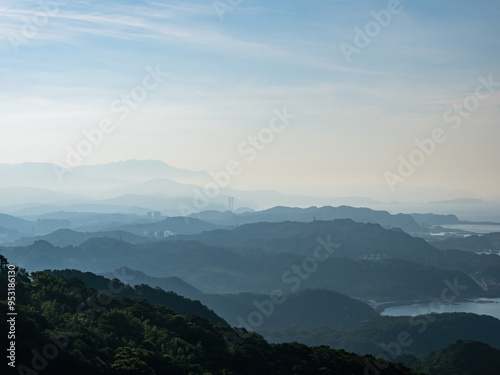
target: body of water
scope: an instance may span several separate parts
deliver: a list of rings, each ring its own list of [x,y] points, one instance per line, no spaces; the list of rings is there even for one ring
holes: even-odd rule
[[[434,312],[440,313],[451,312],[461,312],[474,313],[480,315],[490,315],[500,320],[500,298],[485,299],[481,298],[482,299],[477,299],[463,302],[459,302],[449,305],[437,303],[426,303],[410,305],[397,306],[389,307],[380,314],[388,316],[412,316],[421,315]]]
[[[445,225],[441,225],[442,228],[462,230],[480,234],[495,232],[500,232],[500,224],[497,225],[493,224],[449,224]]]

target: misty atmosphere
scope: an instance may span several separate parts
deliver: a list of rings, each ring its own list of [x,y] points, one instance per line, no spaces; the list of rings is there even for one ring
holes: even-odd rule
[[[369,0],[351,1],[260,0],[114,1],[9,1],[0,4],[0,130],[0,329],[3,345],[1,374],[40,375],[164,375],[498,375],[500,367],[500,127],[499,4],[492,1]]]

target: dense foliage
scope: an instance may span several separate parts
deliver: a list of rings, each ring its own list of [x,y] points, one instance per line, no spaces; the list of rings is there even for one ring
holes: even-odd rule
[[[96,275],[90,272],[83,272],[75,270],[53,270],[48,272],[56,276],[61,276],[65,278],[76,278],[82,280],[86,285],[96,289],[105,291],[109,289],[115,296],[131,298],[139,298],[144,299],[151,303],[171,307],[178,315],[197,315],[206,318],[212,322],[226,324],[226,322],[212,311],[198,301],[192,300],[179,295],[173,292],[167,292],[159,288],[153,288],[149,285],[143,284],[132,286],[127,285],[116,279],[111,280],[102,276]]]
[[[268,343],[259,336],[242,330],[231,329],[226,324],[215,324],[199,316],[180,316],[168,307],[150,304],[145,300],[108,295],[86,286],[82,280],[74,278],[68,279],[45,272],[32,273],[31,281],[23,271],[19,271],[17,277],[16,357],[16,369],[6,366],[4,373],[33,374],[94,374],[227,374],[287,374],[361,374],[375,358],[362,357],[339,350],[333,350],[324,346],[311,348],[297,343],[274,345]],[[7,282],[7,262],[1,255],[0,285],[3,294],[0,304],[0,314],[6,317],[7,309],[5,294]],[[409,370],[397,365],[381,363],[386,375],[410,374]],[[0,331],[7,332],[7,323],[3,318],[0,322]]]
[[[453,375],[457,374],[464,375],[498,375],[500,367],[500,350],[495,349],[488,345],[480,342],[460,340],[446,348],[437,352],[433,352],[416,362],[413,366],[414,368],[424,372],[429,375]]]

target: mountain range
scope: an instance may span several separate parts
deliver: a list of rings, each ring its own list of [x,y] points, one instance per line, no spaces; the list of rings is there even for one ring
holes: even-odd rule
[[[469,198],[435,202],[408,203],[395,201],[383,202],[368,197],[352,196],[327,196],[287,195],[270,190],[245,191],[221,186],[215,197],[207,198],[204,190],[208,183],[217,183],[209,172],[177,168],[156,160],[127,160],[108,164],[79,166],[71,169],[64,168],[57,164],[43,163],[0,164],[0,212],[18,216],[41,215],[59,211],[79,211],[83,212],[136,214],[143,215],[148,211],[159,211],[168,216],[183,216],[209,210],[225,211],[229,209],[228,198],[234,197],[234,211],[239,212],[265,209],[277,206],[296,206],[300,207],[321,206],[340,206],[344,205],[409,213],[419,212],[423,213],[430,212],[448,215],[451,209],[464,220],[500,221],[500,202],[487,202]]]
[[[400,230],[386,229],[377,224],[356,223],[348,218],[330,221],[266,223],[247,224],[230,230],[215,230],[198,234],[167,237],[163,240],[134,244],[110,238],[92,238],[76,246],[57,247],[46,241],[38,241],[29,246],[5,248],[4,252],[17,264],[31,271],[52,268],[62,269],[71,268],[99,273],[125,266],[158,277],[177,276],[206,293],[270,292],[278,287],[289,292],[301,288],[325,288],[356,297],[384,301],[407,299],[432,298],[443,290],[443,280],[459,280],[467,289],[463,295],[476,296],[486,293],[477,283],[483,283],[491,294],[500,286],[500,258],[494,255],[479,255],[458,250],[438,250],[421,238],[413,237]]]
[[[69,318],[68,311],[75,302],[75,292],[88,296],[96,290],[106,294],[111,285],[120,286],[113,309],[104,312],[93,330],[121,358],[138,356],[125,350],[158,350],[158,341],[176,348],[181,341],[153,340],[159,329],[148,326],[161,320],[185,327],[173,334],[186,340],[202,337],[211,325],[238,328],[230,334],[230,349],[253,331],[286,349],[289,342],[346,350],[362,355],[383,356],[389,360],[402,363],[412,369],[438,375],[442,369],[454,369],[448,357],[458,358],[459,353],[467,358],[467,365],[456,367],[470,372],[469,364],[478,351],[484,351],[483,361],[493,364],[498,347],[499,320],[492,317],[461,313],[400,317],[381,316],[380,311],[391,305],[430,302],[439,304],[477,297],[500,297],[500,256],[474,253],[488,246],[497,246],[497,233],[479,236],[457,237],[438,242],[424,240],[431,229],[445,223],[457,223],[458,217],[451,215],[421,214],[391,214],[385,211],[343,206],[298,208],[280,206],[262,211],[220,212],[211,210],[184,217],[164,217],[158,214],[140,215],[136,214],[57,211],[41,215],[29,215],[22,218],[4,214],[0,216],[0,232],[15,239],[0,250],[11,262],[32,272],[33,285],[20,283],[20,296],[24,288],[42,302],[38,309],[57,326],[59,316]],[[140,326],[150,331],[146,346],[136,349],[131,338],[142,332]],[[116,331],[124,341],[114,348],[107,333]],[[79,340],[77,348],[71,347],[71,355],[78,357],[79,351],[87,352]],[[412,341],[403,349],[400,338],[403,331]],[[192,341],[199,353],[205,344]],[[117,358],[112,366],[126,366]],[[23,324],[34,325],[29,317]],[[366,356],[365,365],[374,363]],[[82,283],[93,289],[84,291]],[[104,357],[110,350],[101,348]],[[93,339],[83,336],[89,344]],[[129,349],[122,349],[126,341]]]
[[[333,207],[329,206],[304,208],[276,207],[260,211],[242,211],[238,212],[209,210],[183,217],[178,216],[166,217],[159,212],[153,216],[151,210],[149,217],[142,208],[131,209],[140,213],[119,213],[113,212],[113,206],[99,206],[95,204],[86,206],[84,211],[55,211],[44,214],[25,215],[20,217],[0,213],[0,242],[18,244],[27,244],[31,236],[33,241],[40,239],[44,240],[44,235],[51,234],[50,238],[55,241],[58,234],[52,232],[62,229],[69,229],[79,232],[98,232],[125,231],[137,235],[156,239],[176,234],[194,234],[221,228],[231,228],[244,224],[264,222],[275,223],[286,221],[308,222],[346,218],[362,223],[376,223],[385,228],[398,228],[408,233],[424,237],[430,234],[433,226],[416,221],[413,215],[405,214],[391,214],[385,211],[345,206]],[[431,220],[438,221],[448,220],[442,215],[433,215]],[[110,213],[99,213],[94,211],[110,209]],[[53,206],[39,206],[47,210]],[[23,237],[27,237],[21,242],[15,242]],[[82,242],[74,241],[67,244],[76,244]],[[72,206],[65,209],[74,208],[78,210],[81,208]],[[64,236],[68,237],[70,233],[66,232]]]

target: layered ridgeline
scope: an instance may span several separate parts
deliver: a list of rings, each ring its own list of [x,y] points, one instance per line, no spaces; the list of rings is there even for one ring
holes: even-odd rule
[[[16,369],[4,364],[5,374],[67,374],[69,368],[73,374],[302,374],[345,374],[380,373],[391,375],[412,373],[400,365],[387,364],[382,358],[388,358],[395,362],[404,362],[415,370],[437,375],[446,374],[492,374],[498,367],[499,328],[500,321],[490,317],[471,314],[437,314],[415,317],[375,317],[364,323],[344,331],[334,331],[325,327],[311,329],[301,328],[303,335],[336,336],[332,347],[341,345],[350,351],[371,352],[374,356],[362,356],[321,346],[309,347],[302,344],[270,344],[257,335],[241,329],[233,329],[213,314],[207,319],[194,314],[206,312],[200,304],[161,290],[144,287],[135,288],[93,274],[69,271],[36,272],[29,277],[23,270],[16,270],[16,324],[13,332],[6,320],[0,321],[0,328],[6,333],[9,329],[16,335],[5,349],[16,352],[11,360]],[[7,314],[7,260],[0,256],[0,313]],[[297,327],[279,331],[282,339]],[[452,343],[458,338],[477,340]],[[83,282],[96,285],[101,291],[89,287]],[[145,300],[156,300],[158,305],[154,306]]]
[[[88,232],[80,232],[69,229],[59,229],[55,231],[45,235],[30,237],[24,237],[8,244],[11,246],[15,246],[15,247],[32,245],[35,241],[44,241],[60,247],[71,246],[77,246],[93,238],[107,238],[121,240],[132,244],[149,242],[150,238],[138,235],[123,230]]]
[[[413,317],[405,316],[396,317],[382,316],[374,317],[353,327],[342,330],[336,330],[326,327],[304,327],[292,326],[280,329],[270,330],[259,330],[270,342],[278,343],[292,340],[309,345],[327,345],[333,348],[341,348],[359,354],[386,355],[394,361],[409,363],[416,357],[426,356],[433,351],[443,349],[459,340],[473,340],[483,342],[495,348],[500,350],[500,320],[490,316],[467,313],[461,313],[425,314],[425,307],[421,315]]]
[[[187,218],[176,216],[168,217],[146,216],[147,209],[136,207],[133,211],[142,211],[144,214],[120,213],[106,213],[92,212],[92,209],[98,210],[98,205],[88,205],[79,208],[83,212],[68,212],[60,211],[63,207],[52,207],[59,211],[40,214],[23,214],[23,210],[19,211],[23,216],[22,220],[18,217],[4,214],[0,214],[0,243],[14,242],[18,246],[30,244],[37,240],[46,240],[54,244],[62,244],[57,237],[66,238],[66,244],[77,245],[82,242],[76,233],[74,241],[68,232],[62,232],[48,237],[44,236],[60,230],[71,230],[82,233],[80,237],[84,236],[85,232],[100,232],[104,235],[116,238],[117,232],[129,232],[127,242],[141,242],[141,238],[130,237],[130,233],[151,239],[163,238],[173,234],[194,234],[219,228],[228,228],[246,224],[264,222],[280,222],[285,221],[310,222],[316,220],[331,220],[348,218],[361,223],[376,223],[387,229],[394,228],[400,228],[408,233],[423,235],[429,231],[429,226],[424,222],[418,222],[409,214],[391,214],[386,211],[379,211],[366,208],[359,208],[346,206],[334,207],[328,206],[303,208],[275,207],[267,210],[238,213],[229,211],[205,211],[192,214]],[[122,203],[127,205],[127,200],[134,200],[135,196],[125,196]],[[144,207],[159,207],[155,204],[148,205],[146,200]],[[182,213],[176,211],[177,216]],[[154,212],[154,208],[148,208]]]
[[[493,317],[464,313],[428,314],[426,308],[437,303],[434,301],[422,306],[420,317],[398,317],[380,316],[366,304],[338,293],[322,290],[305,290],[288,296],[283,303],[270,307],[269,296],[244,293],[233,295],[206,295],[192,288],[203,303],[212,308],[233,326],[243,326],[256,331],[276,344],[295,341],[312,346],[327,345],[333,348],[344,349],[362,355],[389,355],[391,360],[408,363],[415,357],[420,357],[428,354],[432,351],[442,349],[458,340],[474,340],[484,342],[500,349],[500,320]],[[138,285],[133,288],[123,286],[127,295],[141,296],[149,301],[172,307],[180,314],[196,313],[216,322],[220,320],[198,302],[190,301],[171,292],[167,293],[157,288],[153,289],[139,283],[146,281],[155,284],[163,283],[163,287],[179,287],[179,280],[157,279],[126,269],[117,270],[114,274],[123,277]],[[68,270],[64,271],[51,271],[52,274],[75,277],[85,281],[88,285],[98,289],[104,288],[111,280],[88,273]],[[267,317],[257,326],[253,325],[254,321],[246,318],[260,311]],[[409,336],[404,345],[399,344],[402,331]],[[130,294],[134,290],[138,290],[141,294]],[[185,291],[187,286],[180,284]]]
[[[123,287],[130,297],[147,299],[152,303],[175,306],[178,316],[197,308],[197,313],[214,322],[214,312],[231,325],[251,328],[276,342],[296,341],[303,344],[324,345],[356,352],[360,355],[381,353],[390,359],[407,363],[434,350],[440,350],[460,339],[481,341],[498,348],[495,337],[500,337],[497,319],[469,314],[428,315],[411,323],[408,317],[381,317],[362,301],[375,305],[383,302],[434,301],[449,303],[455,299],[495,295],[500,279],[500,258],[494,255],[481,255],[459,250],[439,250],[422,239],[413,237],[398,229],[387,229],[377,224],[356,223],[350,219],[327,221],[258,223],[188,235],[171,236],[162,241],[130,243],[118,238],[91,238],[78,245],[56,246],[46,241],[38,241],[31,245],[7,248],[3,251],[13,263],[34,271],[49,269],[73,269],[103,273],[109,278],[117,277],[134,287]],[[100,290],[109,280],[74,270],[52,275],[79,278]],[[400,332],[411,333],[412,344],[401,349],[401,355],[393,345],[395,356],[383,351],[381,344],[388,345],[397,342]],[[163,287],[200,301],[203,306],[141,284]],[[285,299],[282,303],[269,302],[274,291],[274,298]],[[429,323],[423,333],[423,320]],[[74,233],[65,233],[75,239]],[[108,275],[118,267],[118,271]]]
[[[338,245],[331,254],[332,257],[339,257],[359,261],[366,260],[377,265],[372,267],[381,268],[387,265],[383,261],[390,262],[395,260],[412,262],[424,266],[447,270],[461,271],[490,291],[500,290],[500,257],[493,255],[475,254],[465,251],[449,250],[441,251],[421,238],[412,236],[400,230],[384,228],[378,224],[358,223],[348,219],[339,219],[330,221],[263,223],[248,224],[229,230],[216,230],[190,236],[184,236],[183,238],[196,240],[214,246],[230,248],[239,253],[244,254],[263,252],[267,254],[277,254],[292,253],[307,256],[313,254],[318,244],[318,239],[331,238],[331,242]],[[473,236],[461,240],[465,242],[480,238],[488,244],[484,247],[498,249],[498,234],[493,233],[479,237]],[[404,271],[400,274],[405,274],[409,266],[400,265]],[[338,290],[350,294],[347,290]]]
[[[459,369],[463,366],[450,366],[446,348],[459,340],[474,340],[486,343],[500,350],[500,320],[493,317],[464,313],[428,314],[426,308],[435,303],[422,304],[421,315],[416,317],[398,317],[380,316],[365,304],[341,294],[324,290],[304,290],[287,297],[283,304],[275,305],[261,325],[253,328],[275,344],[295,341],[312,346],[328,345],[333,348],[342,349],[362,355],[387,356],[394,362],[402,362],[417,370],[428,364],[429,360],[446,363],[451,369]],[[233,326],[250,324],[234,317],[246,317],[253,311],[263,311],[269,308],[269,296],[246,293],[234,295],[206,295],[177,279],[167,278],[154,278],[130,269],[120,269],[112,273],[138,285],[134,289],[153,291],[153,294],[143,293],[143,297],[151,301],[150,297],[160,295],[175,296],[175,293],[165,293],[158,289],[152,289],[140,284],[145,282],[154,285],[162,285],[166,290],[170,288],[181,289],[191,293],[211,307],[216,306],[217,313],[222,312],[225,319]],[[92,274],[75,271],[51,271],[51,273],[80,278],[90,286],[100,289],[110,280]],[[473,368],[475,350],[469,346],[465,346],[461,351],[468,359],[463,371]],[[482,358],[488,358],[487,363],[491,363],[497,350],[491,349]],[[175,306],[176,300],[157,300],[157,303]],[[431,351],[443,350],[442,356],[437,357]],[[443,371],[445,366],[441,363],[438,367]],[[402,341],[402,333],[408,336]],[[185,308],[183,313],[190,313]],[[480,346],[485,344],[475,343]]]
[[[194,314],[204,317],[216,323],[226,322],[233,326],[245,326],[245,319],[255,311],[264,311],[267,315],[258,329],[273,329],[296,325],[311,327],[321,325],[337,329],[351,327],[378,315],[371,307],[364,303],[342,294],[326,290],[305,290],[283,297],[279,304],[270,304],[268,295],[249,293],[230,294],[223,295],[205,294],[178,278],[155,278],[148,276],[143,273],[124,268],[108,273],[110,279],[88,272],[83,272],[75,270],[61,270],[45,271],[57,276],[68,278],[77,278],[85,282],[87,286],[104,291],[109,284],[117,286],[121,291],[115,295],[122,297],[144,298],[150,303],[168,306],[172,308],[181,315]],[[123,284],[118,278],[128,282],[131,286]],[[255,327],[246,325],[251,330]],[[190,299],[183,297],[187,295]]]
[[[292,253],[282,254],[242,253],[221,247],[208,245],[195,241],[169,241],[135,245],[114,239],[101,238],[89,240],[77,247],[56,247],[47,242],[40,241],[28,247],[4,249],[4,253],[15,263],[31,271],[49,269],[78,269],[102,274],[119,266],[127,266],[154,276],[176,276],[206,293],[237,293],[241,292],[268,293],[278,288],[286,294],[305,288],[318,288],[332,290],[354,297],[379,301],[410,300],[426,298],[439,298],[447,280],[451,282],[457,281],[462,287],[460,293],[462,297],[477,297],[483,294],[482,289],[462,271],[448,270],[403,260],[394,259],[372,260],[326,257],[326,249],[319,258]]]
[[[101,221],[105,215],[97,215],[98,220],[93,224],[89,224],[79,227],[79,231],[68,229],[58,229],[53,232],[39,236],[23,237],[14,241],[9,242],[7,246],[28,246],[37,241],[44,241],[49,242],[56,246],[77,246],[90,239],[103,237],[122,240],[131,243],[145,243],[157,239],[162,239],[177,234],[181,235],[194,234],[217,229],[222,228],[221,226],[204,222],[196,219],[189,219],[189,221],[181,217],[165,218],[161,220],[150,220],[146,222],[138,222],[131,224],[102,223]],[[115,214],[109,219],[113,221]],[[120,219],[125,219],[121,215]]]
[[[78,245],[90,238],[105,237],[120,239],[133,243],[147,242],[156,239],[163,239],[168,236],[176,234],[194,234],[226,227],[191,218],[176,217],[158,218],[129,214],[114,214],[75,212],[57,212],[48,215],[36,216],[30,221],[9,215],[0,214],[0,243],[4,243],[10,246],[27,246],[38,240],[44,240],[60,246],[73,245]]]
[[[194,315],[184,316],[165,306],[153,305],[142,299],[120,297],[100,292],[85,285],[83,281],[77,278],[66,279],[47,272],[35,272],[29,279],[25,272],[21,271],[17,273],[15,326],[3,318],[0,322],[2,332],[9,331],[16,336],[3,345],[3,353],[9,353],[9,362],[4,360],[2,373],[9,374],[93,374],[186,374],[250,374],[294,374],[298,375],[352,373],[360,374],[376,361],[388,375],[410,375],[411,371],[399,365],[377,361],[372,357],[363,357],[340,350],[333,350],[324,346],[311,348],[300,344],[270,344],[257,335]],[[2,256],[0,260],[0,313],[5,316],[9,308],[6,299],[8,267],[6,259]],[[126,290],[122,285],[113,283],[107,286],[107,292]]]
[[[380,301],[404,301],[427,298],[438,298],[447,282],[461,284],[460,297],[474,297],[492,294],[500,284],[500,257],[455,250],[440,251],[420,238],[413,237],[399,230],[385,229],[376,224],[365,224],[346,219],[304,223],[294,222],[249,224],[230,230],[217,230],[189,236],[175,236],[170,240],[133,244],[115,239],[103,238],[90,239],[78,246],[57,247],[45,241],[39,241],[30,246],[5,248],[5,254],[14,262],[31,271],[47,269],[77,269],[101,273],[124,266],[158,277],[177,276],[205,293],[237,293],[241,292],[268,293],[279,288],[286,294],[305,288],[316,288],[332,290],[358,298]]]
[[[184,315],[197,315],[219,324],[227,324],[225,321],[198,301],[189,299],[170,290],[166,291],[160,288],[154,288],[146,284],[140,284],[132,286],[123,283],[116,278],[110,279],[88,272],[83,272],[75,270],[50,270],[52,271],[44,271],[56,277],[62,277],[66,279],[77,279],[81,280],[88,286],[100,291],[104,291],[112,289],[115,296],[129,298],[144,299],[152,304],[158,304],[172,308],[177,314]]]
[[[348,218],[357,222],[364,223],[375,223],[387,228],[400,228],[409,233],[420,233],[425,232],[427,228],[421,225],[409,214],[397,214],[393,215],[386,211],[374,210],[367,208],[363,208],[347,206],[332,207],[331,206],[302,208],[292,207],[281,207],[277,206],[266,210],[251,212],[246,212],[238,214],[228,211],[224,212],[214,211],[205,211],[189,215],[190,218],[195,218],[212,223],[221,225],[230,226],[266,222],[274,223],[287,221],[308,222],[319,220],[328,221],[336,219],[344,219]]]

